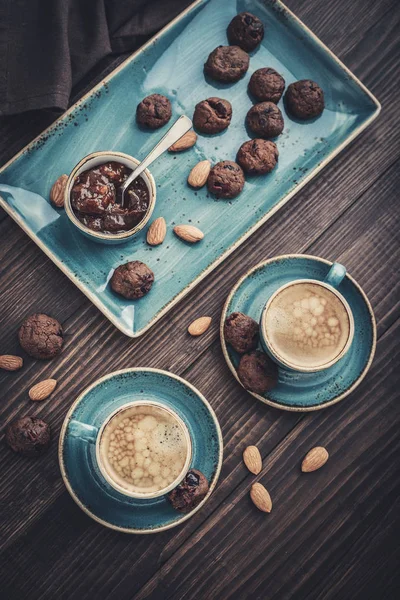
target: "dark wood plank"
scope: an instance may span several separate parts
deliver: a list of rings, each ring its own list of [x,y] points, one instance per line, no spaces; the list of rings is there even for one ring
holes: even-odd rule
[[[380,91],[380,96],[388,106],[386,118],[378,121],[293,201],[260,229],[257,237],[249,240],[213,274],[156,327],[165,327],[166,323],[173,323],[175,330],[177,322],[194,317],[198,311],[209,310],[209,296],[221,292],[222,299],[238,276],[263,257],[283,252],[303,251],[368,188],[375,179],[396,160],[399,154],[396,133],[391,123],[399,108],[395,79],[385,77],[384,66],[391,69],[396,62],[398,54],[396,29],[398,22],[389,15],[384,24],[386,35],[386,52],[381,55],[376,64],[372,58],[368,64],[371,87]],[[25,306],[24,314],[37,309],[55,312],[55,316],[62,314],[65,323],[81,301],[83,306],[90,305],[66,278],[60,280],[58,271],[26,237],[13,223],[10,232],[5,224],[0,230],[4,240],[1,260],[4,285],[0,300],[4,308],[4,320],[2,326],[3,347],[16,348],[15,332],[22,317],[20,306]],[[168,356],[173,356],[175,349],[181,349],[175,361],[180,362],[182,354],[187,355],[187,348],[183,352],[184,338],[178,337]],[[135,343],[125,339],[117,332],[112,332],[111,337],[127,347],[135,347]],[[31,255],[36,264],[41,265],[41,278],[34,279],[31,274]],[[14,289],[13,284],[16,280],[14,260],[18,261],[18,289]],[[198,342],[202,347],[211,337],[207,337]],[[218,303],[211,307],[215,315]],[[150,337],[156,329],[143,339],[148,341]],[[371,152],[365,152],[365,147],[371,148]],[[169,368],[176,366],[174,360]],[[193,300],[196,295],[195,307]]]
[[[5,308],[1,331],[2,347],[16,348],[15,331],[25,311],[44,310],[62,317],[69,335],[66,350],[55,364],[27,362],[22,373],[1,375],[0,379],[7,401],[1,406],[3,421],[26,410],[26,388],[40,377],[54,375],[61,381],[55,398],[34,410],[49,419],[57,433],[67,407],[80,389],[103,373],[125,366],[158,366],[184,375],[204,392],[218,412],[227,444],[222,480],[207,506],[183,527],[154,537],[131,538],[103,529],[80,512],[61,485],[54,446],[46,459],[32,463],[2,450],[2,504],[7,568],[0,576],[1,588],[6,598],[129,598],[144,585],[139,597],[181,597],[187,589],[195,597],[206,597],[212,588],[214,597],[265,597],[265,588],[280,599],[295,591],[298,598],[344,597],[348,588],[354,597],[372,588],[378,574],[384,572],[384,563],[375,559],[385,545],[393,516],[390,501],[398,496],[397,480],[384,468],[378,473],[386,447],[399,447],[390,435],[396,419],[389,420],[396,372],[390,367],[381,386],[378,367],[394,355],[392,339],[396,316],[396,258],[392,251],[397,231],[392,221],[393,163],[400,157],[395,124],[399,107],[395,71],[400,56],[397,37],[398,15],[393,13],[394,2],[354,2],[314,0],[300,5],[294,0],[289,5],[326,41],[383,101],[383,113],[380,119],[289,205],[278,214],[145,337],[133,342],[120,335],[9,220],[0,231],[4,251],[0,258],[2,291],[0,302]],[[383,359],[374,365],[374,371],[354,398],[356,409],[337,407],[329,422],[328,411],[301,421],[298,415],[273,411],[254,402],[232,379],[222,359],[217,338],[217,317],[227,292],[239,276],[262,258],[283,252],[306,251],[310,246],[313,253],[344,261],[366,290],[377,312]],[[257,442],[268,460],[264,475],[273,474],[278,510],[273,512],[276,531],[288,521],[275,546],[265,523],[241,498],[247,494],[247,476],[240,459],[242,445]],[[334,447],[334,466],[328,477],[328,492],[312,479],[312,485],[297,494],[294,475],[280,486],[281,467],[298,458],[298,448],[319,431],[326,432]],[[189,340],[184,330],[191,319],[206,312],[214,317],[213,328],[200,340]],[[373,486],[371,505],[365,491],[375,476],[386,491],[380,498]],[[315,496],[311,508],[317,522],[306,532],[309,491]],[[368,528],[379,535],[366,553],[363,543]],[[335,495],[340,509],[335,512],[331,497],[340,476],[347,482]],[[352,554],[353,549],[368,557],[369,573]],[[230,587],[232,566],[251,561],[250,570],[237,569]],[[388,551],[386,567],[394,574],[395,556]],[[325,515],[318,507],[318,492],[329,505]],[[393,575],[385,578],[383,590],[395,589]],[[371,469],[368,465],[368,445],[377,456]],[[258,533],[244,530],[248,514]],[[338,451],[343,437],[347,464]],[[381,512],[391,515],[379,528]],[[331,430],[332,423],[343,429],[341,436]],[[291,516],[293,496],[297,507]],[[379,176],[378,184],[365,194]],[[332,563],[337,566],[332,581]],[[82,366],[82,352],[88,361]]]
[[[210,289],[214,298],[211,304],[213,316],[217,316],[226,294],[240,273],[265,256],[281,252],[307,250],[307,241],[312,242],[321,230],[338,217],[341,212],[357,199],[360,189],[354,181],[361,181],[361,191],[369,178],[353,177],[352,170],[348,168],[348,159],[344,159],[342,165],[334,171],[339,179],[339,192],[332,185],[333,173],[324,182],[324,177],[319,178],[305,198],[300,196],[294,208],[290,207],[280,222],[278,217],[271,222],[269,236],[263,236],[256,246],[252,240],[247,243],[243,251],[231,257],[226,265],[222,265],[211,282],[206,281],[185,301],[163,320],[159,328],[155,328],[142,340],[146,345],[146,353],[143,357],[141,340],[132,342],[114,330],[97,311],[87,303],[84,311],[67,322],[68,345],[65,351],[56,364],[40,363],[28,360],[29,371],[25,370],[17,374],[2,374],[2,380],[7,383],[7,402],[1,407],[3,418],[8,419],[26,410],[26,389],[39,378],[54,375],[60,382],[58,392],[51,405],[34,407],[35,413],[49,418],[56,432],[65,413],[65,405],[69,398],[74,398],[82,388],[98,376],[100,364],[103,372],[127,366],[147,365],[170,369],[181,374],[194,359],[217,336],[217,322],[205,337],[189,343],[185,331],[188,321],[203,312],[210,312]],[[44,289],[50,304],[53,292],[53,285],[43,285],[49,269],[43,269],[43,276],[38,284],[26,275],[21,277],[23,284],[20,299],[9,295],[7,304],[13,312],[6,314],[4,341],[9,337],[15,345],[15,333],[21,317],[17,320],[13,307],[25,305],[26,299],[33,301],[32,310],[48,310],[42,303]],[[12,515],[15,531],[19,531],[26,519],[44,505],[25,505],[25,510]],[[60,310],[55,316],[67,313],[71,300],[66,289],[69,285],[73,294],[75,290],[68,281],[66,286],[58,285],[65,295],[68,305],[63,304],[60,292],[56,298]],[[379,159],[369,161],[361,139],[357,147],[359,154],[355,158],[364,157],[363,167],[370,167],[369,174],[378,163]],[[25,466],[34,485],[43,478],[42,472],[34,464]],[[390,57],[394,55],[390,36],[396,31],[394,26],[388,33],[387,54],[382,56],[382,61],[390,65]],[[4,274],[12,273],[11,262],[12,249],[16,247],[11,245],[10,252],[5,254]],[[43,497],[50,503],[52,484],[44,484]],[[8,468],[12,471],[15,458],[10,454],[5,460],[4,469]],[[84,348],[88,361],[83,373],[79,358]],[[5,502],[14,495],[13,487],[3,491]],[[378,145],[381,157],[388,146],[383,138]],[[57,467],[55,461],[51,470],[51,481],[56,477]],[[303,222],[299,213],[301,208],[301,213],[307,209],[307,223]],[[5,294],[12,286],[12,281],[6,281]],[[385,90],[384,82],[379,79],[380,89]],[[333,203],[339,193],[341,202]],[[392,161],[392,152],[385,155]],[[373,132],[375,142],[380,129],[377,133]],[[320,200],[322,196],[325,203],[321,206]],[[103,352],[106,344],[108,353]],[[380,70],[371,68],[373,73]],[[385,133],[390,136],[389,128]],[[195,307],[193,300],[196,295]]]
[[[394,166],[386,180],[391,181],[387,188],[383,182],[382,195],[378,198],[375,194],[381,185],[379,180],[369,191],[361,201],[353,206],[347,215],[347,219],[336,223],[318,243],[318,248],[311,247],[311,251],[318,250],[317,254],[325,256],[332,252],[331,259],[335,258],[348,265],[349,271],[354,274],[366,291],[374,308],[378,324],[378,331],[381,336],[400,314],[398,301],[399,295],[399,286],[397,272],[399,253],[395,247],[399,221],[392,221],[388,218],[391,214],[397,188],[400,182],[397,166]],[[236,447],[236,469],[241,467],[241,451],[248,443],[256,443],[262,450],[264,438],[268,439],[268,434],[258,439],[256,431],[254,437],[247,437],[239,430],[238,435],[231,431],[228,439],[232,438],[232,452]],[[386,238],[386,243],[376,248],[373,242],[381,228],[379,218],[392,223],[392,233]],[[192,378],[192,370],[187,376],[191,382],[197,385],[204,380],[203,365],[196,364],[194,368],[196,375]],[[168,554],[173,554],[188,533],[181,530],[168,549]],[[218,394],[218,388],[210,379],[209,390],[205,387],[205,394]],[[377,269],[372,273],[363,269],[357,272],[357,266],[374,264]],[[200,515],[194,517],[185,529],[195,527]],[[382,283],[381,268],[385,268],[387,279],[383,287]],[[219,485],[214,495],[217,496],[220,488],[225,486],[224,479]],[[353,233],[355,222],[359,234],[355,240]],[[263,421],[258,411],[255,416],[258,423]],[[218,364],[215,373],[223,372],[223,367]],[[230,441],[226,448],[226,455],[229,456]],[[237,448],[237,442],[242,439],[242,445]],[[229,472],[232,473],[234,466],[230,467]],[[226,406],[222,396],[221,403]],[[242,401],[240,394],[237,400]],[[382,203],[380,198],[386,198]],[[216,358],[210,362],[217,362]],[[210,503],[217,500],[213,498]],[[330,414],[330,409],[325,412]]]
[[[79,591],[84,598],[85,590],[99,591],[111,580],[118,581],[120,574],[124,574],[125,582],[116,588],[114,597],[125,597],[124,585],[128,582],[127,590],[138,589],[152,571],[156,573],[159,562],[165,563],[179,564],[186,552],[195,554],[198,536],[208,535],[212,527],[219,531],[222,525],[215,526],[214,518],[222,513],[224,519],[232,504],[236,506],[236,493],[250,482],[241,461],[241,453],[246,444],[257,443],[265,458],[279,451],[284,453],[287,444],[295,439],[304,429],[299,415],[272,410],[254,401],[229,375],[217,342],[184,375],[202,390],[212,403],[220,420],[226,442],[224,466],[220,483],[206,507],[182,528],[163,534],[155,540],[138,541],[138,553],[126,555],[125,544],[122,539],[117,548],[112,544],[114,560],[111,571],[105,567],[103,574],[86,574]],[[386,312],[391,310],[392,299],[396,297],[394,267],[398,259],[390,249],[397,233],[396,223],[392,221],[391,233],[387,231],[386,244],[375,249],[369,241],[375,237],[381,226],[376,214],[388,222],[387,215],[391,213],[392,199],[399,182],[397,164],[383,182],[379,181],[349,212],[346,223],[337,222],[326,236],[326,246],[320,239],[320,250],[326,253],[330,247],[340,261],[354,241],[353,230],[345,224],[358,222],[358,244],[352,249],[353,262],[349,267],[353,273],[361,250],[365,248],[363,259],[367,265],[374,259],[377,269],[363,279],[362,275],[358,278],[368,293],[375,308],[379,324],[386,321]],[[50,504],[43,498],[43,505],[35,508],[30,529],[15,542],[10,541],[5,556],[16,556],[20,571],[26,572],[26,586],[31,585],[31,577],[42,571],[41,558],[34,559],[41,545],[51,546],[55,528],[60,530],[60,540],[64,539],[64,530],[71,526],[62,515],[72,502],[59,484]],[[83,516],[79,523],[75,545],[61,544],[57,551],[60,564],[64,564],[63,577],[71,577],[75,568],[74,557],[79,547],[86,548],[89,562],[99,546],[106,548],[112,534]],[[374,302],[381,292],[376,284],[381,278],[379,268],[384,263],[390,271],[393,264],[393,277],[387,280],[387,303]],[[349,414],[350,421],[358,419],[358,412],[353,410],[354,397],[344,404],[346,419]],[[150,588],[151,594],[160,592],[155,585],[159,579],[157,573],[144,589],[143,598]],[[56,580],[52,586],[50,574],[37,593],[43,593],[49,585],[54,594],[59,584]],[[330,410],[323,412],[327,423],[337,423],[335,415],[329,420]],[[309,430],[320,432],[319,420]],[[27,538],[33,547],[26,553]],[[278,444],[285,434],[289,434],[283,444]],[[237,529],[232,534],[236,540]],[[56,469],[56,461],[54,456],[54,472]],[[160,548],[164,551],[159,559]],[[134,563],[135,569],[127,568]],[[7,522],[14,517],[8,515]],[[362,390],[357,397],[362,398]],[[382,402],[378,395],[377,403]],[[63,579],[63,588],[67,585]]]
[[[279,446],[269,455],[259,479],[268,487],[273,500],[273,510],[270,516],[261,513],[251,505],[248,494],[253,477],[248,475],[234,491],[199,529],[164,563],[160,572],[134,598],[138,600],[150,597],[156,592],[175,599],[190,597],[202,599],[212,589],[214,598],[265,598],[265,589],[271,599],[293,598],[303,585],[308,593],[301,592],[298,597],[315,599],[329,597],[330,571],[365,531],[392,506],[400,491],[400,477],[394,461],[400,447],[398,434],[399,416],[396,399],[400,380],[398,370],[398,324],[389,330],[378,344],[377,358],[370,374],[348,401],[327,410],[305,416]],[[330,453],[330,460],[324,470],[308,475],[301,474],[299,466],[303,455],[314,445],[325,445]],[[385,584],[382,571],[375,568],[374,577],[380,578],[384,598]],[[310,576],[314,577],[313,586],[307,584]],[[387,377],[382,386],[382,369]],[[346,568],[346,560],[341,563],[342,569]],[[335,581],[340,582],[340,570]],[[320,588],[315,591],[316,580]]]

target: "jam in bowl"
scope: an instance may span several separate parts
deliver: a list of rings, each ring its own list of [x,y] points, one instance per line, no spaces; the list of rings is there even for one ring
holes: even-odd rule
[[[114,244],[126,241],[140,231],[148,221],[154,208],[156,191],[154,180],[147,169],[135,180],[131,183],[125,192],[123,204],[121,196],[121,187],[128,177],[140,162],[126,154],[115,152],[98,152],[87,156],[76,166],[69,177],[66,188],[65,205],[67,214],[72,223],[84,234],[95,241]]]

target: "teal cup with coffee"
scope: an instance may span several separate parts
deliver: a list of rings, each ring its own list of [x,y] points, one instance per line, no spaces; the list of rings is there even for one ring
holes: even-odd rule
[[[349,305],[338,289],[346,273],[346,268],[338,263],[334,263],[323,281],[311,279],[299,279],[291,281],[277,289],[267,301],[261,314],[260,327],[260,338],[263,349],[280,367],[302,373],[310,373],[325,370],[337,363],[348,351],[352,343],[354,335],[354,318]]]

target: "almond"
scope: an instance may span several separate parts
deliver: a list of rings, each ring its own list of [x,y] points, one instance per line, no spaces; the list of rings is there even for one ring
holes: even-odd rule
[[[50,194],[50,199],[53,204],[58,208],[62,208],[64,205],[64,196],[68,178],[67,174],[63,174],[56,180],[51,189]]]
[[[56,379],[48,379],[34,385],[29,391],[29,396],[31,400],[36,401],[41,401],[49,397],[52,393],[56,387],[57,383]]]
[[[166,222],[163,217],[159,217],[152,222],[147,232],[147,242],[149,245],[156,246],[162,244],[165,238],[167,229],[166,226]]]
[[[178,152],[183,151],[192,147],[196,143],[197,139],[197,135],[192,129],[185,134],[167,150],[170,152]]]
[[[191,243],[195,243],[203,239],[204,235],[201,230],[194,226],[190,225],[178,225],[174,227],[174,231],[177,236],[187,242]]]
[[[262,460],[260,452],[256,446],[249,446],[244,450],[243,455],[243,460],[248,470],[252,473],[256,475],[260,473],[262,469]]]
[[[211,324],[212,318],[208,316],[204,316],[197,319],[190,324],[188,328],[188,333],[193,336],[199,336],[206,332],[209,328]]]
[[[196,164],[191,170],[187,180],[189,185],[195,188],[200,188],[204,186],[208,178],[211,168],[211,163],[207,159]]]
[[[253,484],[250,491],[250,495],[251,499],[254,504],[259,510],[263,512],[270,513],[272,509],[272,501],[270,495],[266,489],[263,485],[257,482]]]
[[[0,358],[0,369],[3,369],[9,371],[15,371],[19,369],[23,366],[23,360],[21,357],[12,355],[1,355]]]
[[[327,461],[329,457],[327,450],[323,447],[314,447],[307,453],[302,462],[301,468],[302,472],[312,472],[322,467]]]

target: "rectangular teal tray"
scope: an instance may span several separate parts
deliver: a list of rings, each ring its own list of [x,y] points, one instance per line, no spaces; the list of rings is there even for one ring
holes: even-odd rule
[[[379,114],[380,106],[377,100],[321,42],[281,2],[254,0],[198,0],[83,98],[0,170],[0,204],[47,255],[122,332],[133,338],[141,335],[221,262],[314,176]],[[63,173],[69,173],[80,159],[93,151],[118,150],[142,159],[169,126],[151,133],[139,130],[135,121],[136,106],[143,97],[155,91],[164,94],[172,100],[174,119],[183,113],[192,118],[195,103],[214,95],[228,99],[233,107],[232,123],[226,131],[216,136],[200,136],[195,147],[185,153],[164,155],[150,168],[157,185],[157,200],[153,218],[164,216],[169,230],[164,243],[157,247],[147,246],[144,230],[132,241],[118,246],[102,246],[87,239],[74,229],[64,212],[54,209],[49,202],[49,192],[54,181]],[[318,82],[325,91],[326,108],[321,118],[309,123],[294,122],[286,114],[282,102],[278,103],[285,117],[285,129],[277,141],[280,154],[278,167],[268,176],[248,178],[242,195],[231,201],[216,200],[208,196],[206,188],[194,192],[186,183],[189,171],[199,160],[208,159],[214,163],[226,159],[234,160],[238,148],[248,137],[244,124],[245,116],[252,104],[247,92],[247,85],[252,72],[263,66],[273,67],[284,76],[287,85],[296,79],[311,78]],[[249,71],[241,81],[233,85],[206,82],[203,73],[203,65],[208,55],[217,45],[227,45],[226,28],[233,15],[246,9],[261,18],[266,28],[265,38],[260,48],[251,56]],[[115,295],[107,284],[115,267],[129,260],[142,260],[155,272],[155,283],[150,293],[141,300],[130,302]],[[176,238],[172,231],[174,224],[193,223],[205,233],[204,241],[192,246]]]

